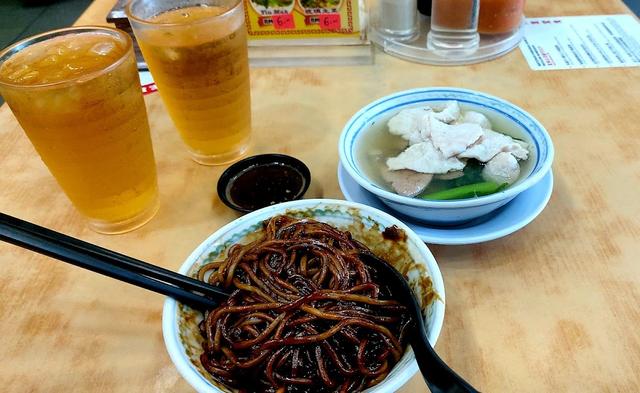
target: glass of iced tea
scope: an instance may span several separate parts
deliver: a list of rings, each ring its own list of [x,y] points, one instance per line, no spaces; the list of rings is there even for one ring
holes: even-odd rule
[[[42,159],[76,208],[89,219],[90,228],[102,233],[122,233],[143,225],[156,213],[158,206],[158,194],[156,169],[145,104],[142,96],[131,39],[124,31],[99,27],[77,27],[52,31],[26,39],[0,51],[0,93],[6,101]]]
[[[206,165],[217,165],[234,161],[245,153],[248,148],[251,130],[251,113],[247,40],[242,0],[134,0],[127,6],[127,13],[138,43],[170,116],[196,162]]]

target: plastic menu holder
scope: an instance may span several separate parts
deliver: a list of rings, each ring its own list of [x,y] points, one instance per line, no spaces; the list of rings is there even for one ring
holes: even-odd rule
[[[245,5],[246,21],[249,40],[249,56],[251,64],[256,66],[337,65],[371,64],[373,60],[371,45],[366,39],[365,16],[363,7],[358,0],[243,0]]]

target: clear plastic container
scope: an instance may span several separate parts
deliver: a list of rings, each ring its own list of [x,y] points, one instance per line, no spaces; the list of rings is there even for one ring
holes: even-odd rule
[[[480,34],[479,46],[474,51],[464,50],[435,50],[427,47],[427,36],[430,27],[429,18],[421,15],[418,19],[419,23],[418,35],[414,39],[407,41],[399,41],[379,32],[374,26],[369,25],[368,38],[385,53],[400,58],[418,63],[447,66],[477,63],[494,59],[508,53],[518,46],[522,38],[522,24],[511,32],[504,34]]]

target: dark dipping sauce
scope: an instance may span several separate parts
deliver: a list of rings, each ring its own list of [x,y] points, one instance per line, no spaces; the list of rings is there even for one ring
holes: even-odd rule
[[[245,210],[255,210],[267,206],[299,198],[301,193],[306,187],[306,181],[302,173],[297,169],[283,163],[274,162],[268,164],[256,165],[249,167],[241,172],[230,180],[226,190],[226,196],[232,203]]]

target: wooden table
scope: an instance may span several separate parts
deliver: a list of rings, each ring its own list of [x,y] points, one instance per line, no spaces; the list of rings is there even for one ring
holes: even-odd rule
[[[395,91],[422,86],[457,86],[483,91],[507,99],[534,114],[548,128],[556,147],[554,192],[548,207],[531,225],[503,239],[472,246],[431,246],[444,276],[447,293],[446,320],[437,348],[447,362],[484,392],[640,392],[640,173],[640,68],[532,72],[518,49],[502,58],[478,65],[448,68],[412,64],[378,53],[374,66],[252,69],[254,143],[251,153],[276,152],[293,154],[308,163],[314,178],[309,197],[342,198],[336,179],[338,137],[344,123],[355,111],[373,99]],[[191,392],[172,364],[164,348],[160,323],[163,297],[2,243],[0,249],[0,390],[6,392]],[[130,234],[109,237],[90,231],[63,194],[31,146],[6,105],[0,108],[0,211],[175,270],[194,247],[216,229],[238,216],[219,202],[214,187],[223,167],[202,167],[190,161],[156,93],[146,97],[159,172],[161,210],[151,222]],[[629,13],[620,0],[560,1],[529,0],[527,16],[543,16]],[[97,0],[77,23],[101,25],[114,0]],[[401,390],[405,393],[428,390],[418,375]]]

